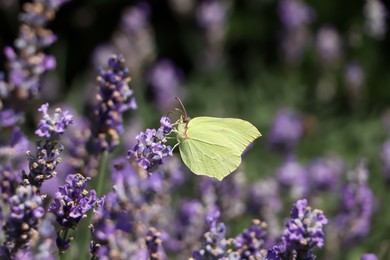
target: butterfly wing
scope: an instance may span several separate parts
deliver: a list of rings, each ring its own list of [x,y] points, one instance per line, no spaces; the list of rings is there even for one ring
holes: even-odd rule
[[[227,140],[225,142],[221,142],[221,140],[215,140],[214,136],[206,133],[200,133],[190,137],[190,138],[183,141],[179,144],[180,153],[183,161],[192,172],[199,175],[204,175],[222,180],[226,176],[233,171],[238,168],[241,162],[241,154],[234,150],[234,145]]]
[[[257,128],[250,123],[244,120],[235,118],[226,118],[204,117],[196,117],[189,122],[188,127],[191,133],[194,132],[203,131],[203,129],[207,129],[207,131],[216,132],[218,136],[222,136],[222,135],[235,145],[240,151],[240,154],[245,150],[248,145],[261,135]]]
[[[184,162],[191,171],[199,175],[206,175],[221,180],[226,176],[238,168],[241,162],[241,154],[248,145],[260,135],[259,131],[252,125],[248,122],[240,119],[226,118],[198,117],[191,120],[188,124],[186,134],[188,138],[180,142],[179,146],[181,155]]]

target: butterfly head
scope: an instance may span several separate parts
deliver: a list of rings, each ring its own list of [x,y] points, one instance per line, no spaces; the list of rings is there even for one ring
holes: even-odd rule
[[[180,112],[181,115],[179,120],[178,122],[178,126],[177,131],[178,129],[178,133],[177,137],[179,142],[189,138],[188,137],[187,134],[188,124],[190,120],[190,117],[188,117],[186,110],[180,98],[176,97],[182,108],[183,109],[175,108],[176,111]]]
[[[175,108],[175,110],[181,113],[180,119],[180,123],[182,123],[189,124],[187,123],[191,120],[190,119],[187,114],[186,110],[180,98],[179,97],[175,97],[175,98],[180,104],[182,108],[183,109]]]

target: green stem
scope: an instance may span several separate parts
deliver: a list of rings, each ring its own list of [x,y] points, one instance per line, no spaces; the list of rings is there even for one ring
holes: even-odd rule
[[[104,187],[105,174],[107,167],[108,157],[108,151],[104,151],[101,158],[100,166],[98,174],[98,181],[96,187],[97,196],[99,197],[102,196],[102,192]]]
[[[66,241],[69,229],[64,229],[66,230],[63,230],[62,239],[61,237],[62,241],[66,242],[64,241]],[[66,256],[64,254],[65,252],[61,250],[60,249],[59,254],[60,260],[65,260],[66,258]]]
[[[81,228],[81,235],[80,233],[78,234],[82,237],[79,255],[81,257],[77,258],[83,260],[88,258],[87,255],[88,249],[87,251],[88,245],[90,241],[90,235],[89,226],[91,223],[92,216],[92,212],[89,212],[86,219],[86,224],[82,225]],[[105,174],[106,172],[109,155],[108,151],[104,151],[102,155],[101,155],[97,182],[95,186],[97,195],[98,197],[102,196],[103,188],[104,188]]]

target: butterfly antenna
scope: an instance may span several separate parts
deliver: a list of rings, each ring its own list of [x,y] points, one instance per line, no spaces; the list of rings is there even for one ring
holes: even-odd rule
[[[175,97],[176,101],[177,99],[181,105],[183,109],[184,113],[183,113],[185,118],[187,118],[187,113],[185,108],[180,98],[179,97]],[[179,109],[175,109],[178,111],[183,112]]]

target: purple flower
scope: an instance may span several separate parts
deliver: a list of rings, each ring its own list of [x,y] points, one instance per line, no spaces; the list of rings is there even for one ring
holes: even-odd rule
[[[341,41],[340,37],[338,33],[334,28],[327,26],[325,26],[318,31],[316,41],[316,45],[317,51],[320,57],[325,63],[326,64],[332,64],[337,62],[340,58],[342,54],[342,50]]]
[[[225,3],[224,5],[224,2],[217,0],[213,0],[211,1],[202,1],[198,8],[196,16],[198,24],[203,27],[207,28],[208,27],[218,27],[224,24],[226,19],[227,13],[227,7]]]
[[[170,250],[178,254],[184,254],[188,252],[192,252],[196,248],[200,248],[200,239],[206,226],[205,215],[206,214],[205,209],[201,202],[196,200],[182,200],[179,204],[178,210],[177,210],[173,227],[173,231],[170,232],[170,236],[165,243]]]
[[[378,259],[376,255],[371,253],[367,253],[367,254],[362,255],[360,259],[363,260],[376,260]]]
[[[163,117],[160,121],[161,125],[158,130],[152,129],[146,129],[146,131],[139,134],[136,138],[138,143],[133,149],[128,151],[128,158],[132,161],[138,163],[139,166],[149,172],[153,169],[153,167],[159,164],[162,164],[165,158],[172,155],[172,147],[165,145],[166,141],[166,135],[169,134],[172,127],[169,118]]]
[[[262,249],[264,248],[266,236],[267,235],[265,230],[267,226],[266,223],[262,222],[259,220],[255,219],[250,226],[249,229],[245,229],[242,233],[234,238],[232,243],[234,248],[234,253],[240,257],[237,259],[262,259]]]
[[[0,146],[0,161],[2,160],[4,165],[6,165],[6,163],[4,162],[10,163],[14,165],[20,162],[23,157],[23,161],[25,160],[25,156],[23,156],[25,153],[27,149],[28,151],[29,142],[26,137],[17,126],[12,129],[11,137],[7,137],[9,136],[4,134],[4,137],[9,138],[8,142],[5,146]]]
[[[296,114],[289,110],[284,109],[277,112],[276,116],[274,118],[272,127],[270,131],[268,140],[271,146],[276,149],[280,150],[283,152],[290,152],[296,146],[303,135],[304,130],[302,117],[300,115]]]
[[[364,9],[365,19],[365,27],[367,34],[376,39],[381,40],[385,36],[387,29],[387,23],[388,11],[385,5],[382,1],[378,0],[367,0]]]
[[[0,195],[5,204],[6,203],[8,202],[9,198],[16,194],[16,191],[18,187],[22,180],[20,172],[14,171],[10,168],[12,167],[4,167],[0,166]]]
[[[336,157],[330,157],[328,158],[323,158],[312,161],[307,167],[308,171],[308,175],[310,178],[311,191],[315,192],[319,191],[330,190],[335,190],[344,171],[344,167],[343,163],[341,159]]]
[[[254,212],[254,214],[258,215],[263,216],[264,211],[269,211],[277,213],[281,210],[282,204],[279,192],[279,188],[278,184],[274,178],[268,179],[254,183],[250,186],[249,197],[249,206],[250,210]]]
[[[57,192],[53,202],[50,205],[48,211],[53,213],[56,217],[57,222],[64,228],[70,228],[74,229],[82,218],[86,217],[86,213],[94,207],[97,201],[96,192],[92,190],[88,192],[86,189],[86,183],[89,179],[84,177],[80,174],[72,174],[67,176],[65,185],[59,187],[59,191]]]
[[[213,209],[206,218],[209,225],[209,230],[203,236],[202,248],[193,252],[192,256],[195,260],[208,259],[221,259],[226,254],[226,250],[227,242],[225,238],[226,232],[226,228],[224,223],[217,223],[218,217],[219,219],[220,214],[219,210]]]
[[[137,107],[133,94],[133,90],[129,88],[128,84],[130,80],[128,69],[125,65],[125,58],[121,55],[113,55],[108,61],[108,67],[105,71],[102,67],[99,70],[99,76],[97,77],[98,87],[97,85],[98,91],[96,98],[97,102],[94,112],[97,125],[97,129],[95,134],[97,139],[97,144],[100,150],[105,150],[112,151],[119,143],[119,134],[123,132],[123,113],[129,109],[136,109]]]
[[[27,155],[29,163],[29,172],[27,175],[26,172],[23,176],[24,181],[38,188],[40,188],[45,180],[49,179],[53,177],[57,174],[55,170],[56,170],[57,164],[61,162],[60,154],[64,147],[56,142],[49,140],[45,140],[47,141],[37,143],[35,156],[30,153],[30,151],[27,152]]]
[[[10,206],[10,212],[6,223],[4,227],[4,231],[6,235],[6,240],[5,245],[8,249],[12,256],[20,249],[25,248],[28,244],[32,236],[37,229],[39,221],[43,218],[45,211],[41,206],[42,204],[42,200],[41,196],[37,194],[37,188],[28,184],[27,186],[19,186],[16,190],[14,195],[8,199],[8,203]]]
[[[39,93],[40,81],[42,75],[47,71],[54,69],[55,65],[55,58],[44,54],[42,50],[55,42],[57,38],[52,32],[46,28],[47,23],[53,19],[58,8],[68,0],[47,1],[37,0],[23,5],[23,12],[19,17],[21,24],[18,37],[14,43],[14,48],[10,47],[6,47],[4,51],[8,61],[9,75],[9,89],[12,89],[14,96],[20,100],[26,100],[32,97],[36,97]]]
[[[229,175],[222,183],[212,178],[206,177],[201,177],[199,184],[198,190],[201,195],[201,198],[206,207],[208,208],[218,207],[221,211],[224,220],[228,220],[236,218],[240,216],[244,213],[246,209],[245,200],[245,178],[243,173],[238,171]]]
[[[356,99],[356,98],[360,97],[365,78],[365,75],[361,65],[356,62],[349,62],[346,67],[345,72],[345,81],[348,88],[351,94],[351,97]]]
[[[116,230],[120,230],[128,232],[130,231],[132,218],[130,214],[122,209],[118,203],[118,195],[114,192],[109,192],[101,201],[97,202],[97,207],[95,215],[94,213],[93,226],[91,230],[94,244],[99,244],[101,245],[108,244],[110,237],[114,235]],[[91,248],[93,252],[97,248],[92,248]]]
[[[277,174],[277,179],[280,185],[289,189],[290,194],[295,198],[298,198],[306,195],[309,191],[309,175],[307,169],[302,165],[293,157],[289,157],[281,167],[277,171],[276,176]]]
[[[147,234],[145,239],[146,245],[148,249],[149,255],[149,259],[152,260],[162,260],[167,259],[167,257],[164,251],[162,246],[161,233],[157,231],[158,230],[154,228],[150,228]]]
[[[147,77],[148,82],[152,86],[154,95],[155,95],[157,106],[162,110],[167,110],[171,109],[175,102],[174,96],[180,96],[180,90],[182,78],[182,74],[170,60],[159,60],[150,70]]]
[[[354,182],[350,182],[343,187],[341,195],[342,201],[340,207],[341,211],[334,222],[335,227],[338,231],[342,240],[343,244],[349,246],[358,241],[369,233],[371,225],[371,220],[375,207],[375,198],[370,188],[364,183],[359,184]]]
[[[23,122],[24,121],[24,117],[23,114],[17,112],[13,109],[3,109],[5,110],[0,110],[0,126],[1,128],[10,127],[14,126]],[[1,104],[0,102],[0,106],[1,108]],[[0,96],[1,98],[1,93]]]
[[[299,0],[283,0],[279,2],[279,16],[284,26],[288,29],[293,29],[304,26],[312,22],[315,15],[314,11],[307,5]]]
[[[43,114],[43,118],[39,121],[38,127],[34,134],[39,135],[37,136],[52,139],[58,139],[64,132],[67,127],[71,124],[73,124],[73,116],[67,111],[62,112],[61,108],[57,108],[51,117],[48,113],[49,103],[45,103],[37,110]]]
[[[122,22],[123,26],[132,31],[138,31],[148,26],[148,21],[150,13],[150,7],[148,3],[144,2],[141,2],[134,6],[125,13],[122,18]]]
[[[146,66],[150,65],[150,62],[154,60],[156,56],[156,49],[153,30],[149,20],[149,16],[151,8],[149,4],[145,1],[142,1],[125,9],[122,14],[120,27],[118,31],[114,34],[111,45],[113,49],[115,49],[124,54],[127,59],[126,63],[132,73],[132,76],[139,79]]]
[[[274,247],[268,251],[267,259],[315,259],[315,256],[310,252],[316,247],[320,248],[324,246],[324,228],[328,221],[322,211],[316,209],[312,210],[307,204],[307,199],[303,199],[297,201],[291,211],[289,220],[287,221],[285,229],[282,236],[282,243],[279,245]]]
[[[341,199],[340,212],[333,223],[335,228],[339,234],[344,245],[349,246],[367,235],[370,230],[372,216],[375,209],[375,199],[372,191],[367,184],[368,170],[364,162],[360,162],[355,171],[350,172],[349,180],[341,190]]]
[[[96,156],[91,156],[91,149],[89,149],[90,141],[92,136],[91,123],[87,118],[79,116],[74,116],[74,124],[78,127],[72,127],[66,132],[62,138],[63,143],[66,148],[65,153],[64,159],[62,165],[64,165],[62,172],[72,172],[83,173],[84,176],[93,177],[97,175],[98,161]]]

